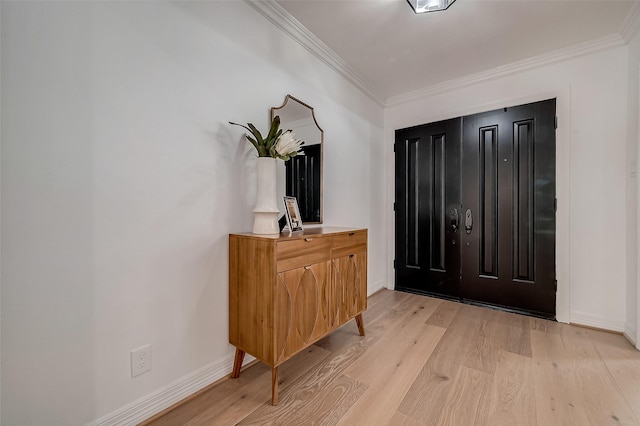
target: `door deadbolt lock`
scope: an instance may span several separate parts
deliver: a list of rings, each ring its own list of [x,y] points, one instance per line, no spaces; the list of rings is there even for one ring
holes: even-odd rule
[[[467,234],[470,234],[472,230],[473,226],[472,212],[471,209],[467,209],[465,215],[465,229]]]

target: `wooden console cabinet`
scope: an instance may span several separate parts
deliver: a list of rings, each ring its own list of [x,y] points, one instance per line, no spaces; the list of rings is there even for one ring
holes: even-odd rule
[[[357,324],[360,335],[365,336],[362,314],[367,305],[367,229],[330,228],[325,227],[306,229],[303,234],[264,236],[249,234],[229,234],[229,342],[237,348],[231,377],[237,378],[246,352],[272,367],[272,404],[276,405],[278,401],[278,366],[293,356],[353,318]]]

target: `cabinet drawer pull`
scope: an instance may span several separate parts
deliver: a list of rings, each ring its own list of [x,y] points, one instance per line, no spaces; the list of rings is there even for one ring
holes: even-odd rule
[[[350,254],[349,257],[352,258],[355,256],[354,254]]]
[[[349,232],[349,234],[347,235],[351,236],[355,235],[355,232]]]
[[[305,238],[304,240],[308,242],[312,241],[314,239],[310,238]]]

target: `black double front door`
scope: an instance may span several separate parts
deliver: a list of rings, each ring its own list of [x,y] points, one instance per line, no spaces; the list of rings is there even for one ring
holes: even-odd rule
[[[396,131],[395,158],[395,192],[396,244],[395,265],[397,289],[489,304],[549,317],[555,316],[555,99],[432,123]]]

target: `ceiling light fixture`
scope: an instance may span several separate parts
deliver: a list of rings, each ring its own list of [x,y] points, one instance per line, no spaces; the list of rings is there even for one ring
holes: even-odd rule
[[[446,10],[449,6],[455,2],[455,0],[407,0],[410,5],[416,14],[437,11]]]

